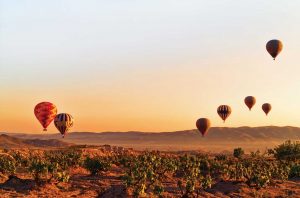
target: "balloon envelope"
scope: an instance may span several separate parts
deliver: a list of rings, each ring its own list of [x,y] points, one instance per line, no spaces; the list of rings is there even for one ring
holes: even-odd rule
[[[262,106],[262,108],[266,115],[268,115],[268,114],[272,108],[271,104],[267,103],[264,103]]]
[[[280,52],[282,51],[283,45],[281,41],[279,40],[273,39],[275,40],[271,40],[267,42],[266,47],[266,48],[268,52],[273,58],[275,61],[275,59]]]
[[[245,103],[249,109],[250,111],[251,109],[254,105],[255,105],[256,101],[255,97],[251,96],[247,96],[244,100]]]
[[[34,109],[34,113],[36,117],[43,127],[45,132],[47,129],[47,128],[51,122],[52,122],[55,117],[57,113],[57,109],[55,105],[49,102],[42,102],[38,104],[37,104]]]
[[[227,105],[220,105],[217,110],[218,115],[219,115],[224,122],[225,122],[225,121],[229,116],[231,113],[231,107]]]
[[[59,114],[55,117],[54,122],[55,126],[62,135],[64,137],[65,135],[73,125],[73,118],[70,114],[64,113],[60,113],[62,114]]]
[[[210,120],[206,118],[201,118],[196,121],[196,125],[198,129],[202,135],[203,136],[207,133],[211,125]]]

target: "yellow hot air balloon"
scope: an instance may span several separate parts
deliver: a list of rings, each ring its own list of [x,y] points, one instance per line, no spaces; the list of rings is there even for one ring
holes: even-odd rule
[[[227,105],[220,105],[217,110],[218,115],[219,115],[224,122],[225,122],[225,121],[229,116],[231,113],[231,107]]]
[[[275,61],[275,59],[280,52],[282,51],[283,45],[281,41],[279,40],[273,39],[275,40],[271,40],[267,42],[266,47],[266,48],[268,52],[273,58]]]
[[[59,131],[62,135],[63,139],[64,137],[69,130],[73,125],[73,118],[70,114],[64,113],[60,113],[62,114],[59,114],[55,117],[54,122],[55,126]]]
[[[250,111],[251,109],[254,105],[255,105],[256,101],[255,97],[251,96],[247,96],[244,100],[245,103],[249,109]]]
[[[203,136],[207,133],[211,125],[210,120],[206,118],[201,118],[196,121],[196,125],[198,129],[202,135]]]

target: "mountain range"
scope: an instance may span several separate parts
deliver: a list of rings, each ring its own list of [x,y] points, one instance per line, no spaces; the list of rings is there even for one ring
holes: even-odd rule
[[[195,129],[182,131],[168,132],[138,132],[134,131],[124,132],[75,132],[69,133],[63,140],[59,134],[41,134],[13,133],[2,133],[17,138],[25,139],[27,143],[34,139],[39,139],[41,144],[41,140],[60,140],[61,143],[56,144],[70,143],[73,144],[102,145],[106,144],[133,148],[140,150],[149,149],[172,150],[193,150],[218,151],[230,151],[234,148],[241,147],[248,151],[263,150],[267,148],[271,148],[287,140],[300,140],[300,128],[288,126],[283,127],[271,126],[267,126],[263,127],[239,127],[235,128],[219,127],[214,127],[209,130],[208,134],[204,137]],[[0,145],[2,144],[0,138]]]
[[[15,148],[50,148],[65,147],[73,145],[73,144],[65,142],[55,139],[42,140],[40,139],[29,139],[19,138],[11,136],[5,134],[1,134],[0,137],[0,148],[10,149]]]

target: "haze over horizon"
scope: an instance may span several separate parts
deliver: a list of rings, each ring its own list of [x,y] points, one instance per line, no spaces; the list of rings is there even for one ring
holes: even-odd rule
[[[297,25],[300,20],[299,2],[269,1],[250,0],[242,1],[225,0],[221,2],[203,0],[179,1],[175,0],[157,1],[99,1],[93,0],[84,2],[77,0],[32,1],[0,0],[0,124],[0,131],[41,133],[42,128],[33,114],[33,109],[36,104],[43,101],[53,102],[57,107],[59,112],[67,112],[74,116],[75,124],[71,131],[177,131],[195,128],[195,121],[200,117],[210,118],[213,127],[264,126],[300,126],[299,111],[300,107],[299,80],[298,52],[300,51],[300,29]],[[265,50],[265,43],[273,38],[283,40],[283,50],[275,62]],[[217,106],[224,104],[232,106],[232,113],[224,125],[217,113]],[[257,102],[250,113],[242,100],[248,95],[256,96]],[[261,109],[261,105],[266,102],[272,103],[273,108],[267,118]],[[48,133],[57,132],[52,123]]]
[[[163,133],[183,132],[186,132],[195,131],[199,132],[197,128],[195,127],[193,128],[180,130],[166,131],[147,131],[135,130],[131,130],[123,131],[117,130],[111,131],[113,130],[97,131],[87,131],[89,130],[75,131],[73,130],[68,132],[68,134],[73,133],[121,133],[129,133],[133,132],[142,133],[158,133],[156,134]],[[262,128],[266,129],[269,128],[271,129],[275,127],[276,128],[290,128],[299,129],[300,131],[300,127],[287,125],[285,126],[270,125],[268,126],[253,126],[255,127],[247,126],[238,126],[234,127],[226,126],[214,126],[210,128],[210,131],[217,129],[245,129],[243,128],[256,129]],[[47,132],[41,131],[37,132],[25,131],[27,132],[21,131],[0,131],[0,134],[14,134],[43,135],[52,135],[57,134],[60,136],[62,135],[58,132],[60,131],[45,131]]]

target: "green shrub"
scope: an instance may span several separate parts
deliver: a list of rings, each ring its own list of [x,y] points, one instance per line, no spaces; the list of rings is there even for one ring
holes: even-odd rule
[[[34,179],[37,183],[41,182],[43,178],[46,178],[47,180],[48,173],[48,169],[50,164],[45,160],[42,158],[38,157],[34,156],[36,157],[31,158],[29,164],[29,171],[32,175]],[[53,166],[53,172],[55,171]]]
[[[46,159],[42,157],[35,157],[30,160],[29,165],[29,171],[32,175],[34,179],[37,183],[41,183],[42,181],[51,182],[52,180],[60,182],[68,182],[70,178],[68,171],[62,170],[57,162],[51,162]]]
[[[289,177],[292,178],[296,177],[300,177],[300,164],[295,164],[297,165],[292,165],[290,170]]]
[[[84,168],[88,170],[91,174],[92,175],[96,175],[102,172],[108,171],[112,164],[111,163],[109,159],[102,157],[97,156],[92,158],[88,157],[86,158],[84,162]]]
[[[241,148],[235,148],[233,152],[233,156],[237,158],[241,158],[244,154],[244,150]]]
[[[213,181],[211,176],[209,175],[206,176],[201,178],[201,185],[204,190],[208,189],[209,187],[210,189]]]
[[[3,174],[14,174],[16,170],[16,163],[15,159],[11,156],[7,154],[0,154],[0,172]]]
[[[219,154],[215,156],[215,159],[219,161],[223,161],[227,160],[227,156],[223,154]]]
[[[45,154],[45,158],[51,163],[56,163],[59,165],[59,169],[63,170],[61,171],[65,171],[67,170],[71,167],[81,166],[82,164],[82,151],[73,149],[70,149],[66,150],[56,150],[46,151]]]
[[[282,160],[295,161],[300,159],[300,143],[298,142],[292,142],[289,140],[284,143],[274,148],[273,151],[274,157],[279,160]]]
[[[68,172],[64,171],[62,172],[57,172],[56,177],[57,181],[62,182],[68,182],[70,178],[70,176]]]
[[[250,155],[253,159],[254,158],[260,157],[260,153],[261,154],[259,150],[255,151],[256,152],[251,151]]]

